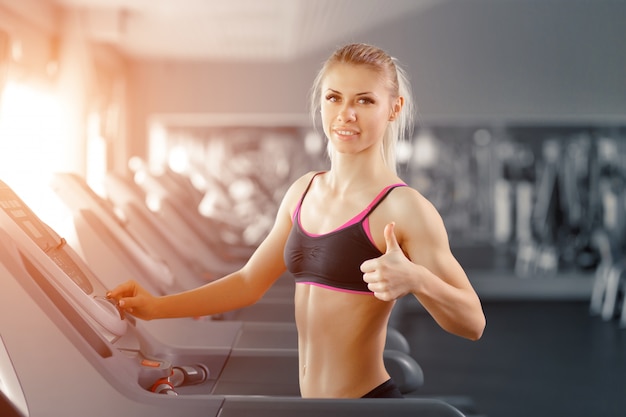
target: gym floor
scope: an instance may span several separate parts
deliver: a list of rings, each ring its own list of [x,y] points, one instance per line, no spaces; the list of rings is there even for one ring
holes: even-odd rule
[[[477,342],[467,341],[442,331],[426,312],[418,308],[402,312],[393,325],[405,335],[411,347],[411,353],[424,370],[425,384],[416,395],[443,397],[470,416],[491,417],[554,417],[558,416],[579,417],[613,417],[626,415],[626,329],[620,328],[616,320],[607,322],[598,317],[589,316],[589,302],[571,301],[518,301],[482,303],[488,322],[483,337]]]

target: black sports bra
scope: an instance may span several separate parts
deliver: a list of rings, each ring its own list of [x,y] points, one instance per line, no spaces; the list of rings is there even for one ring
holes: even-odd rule
[[[384,199],[394,188],[407,185],[402,183],[390,185],[384,188],[364,210],[349,221],[333,231],[320,235],[309,234],[302,228],[300,220],[300,211],[302,203],[317,173],[312,178],[302,196],[293,214],[293,225],[286,243],[284,253],[284,258],[287,268],[294,278],[296,283],[314,285],[340,291],[363,294],[374,294],[368,289],[359,266],[365,261],[382,255],[379,249],[375,246],[369,233],[368,216]]]

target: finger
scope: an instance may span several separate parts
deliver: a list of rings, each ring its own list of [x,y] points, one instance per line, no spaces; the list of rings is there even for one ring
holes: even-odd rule
[[[118,302],[118,306],[128,311],[132,312],[133,308],[137,306],[139,297],[124,297],[126,298],[121,298]]]
[[[361,272],[365,273],[372,272],[376,270],[376,266],[377,264],[376,259],[370,259],[363,262],[360,267]]]
[[[136,286],[135,282],[131,280],[119,285],[115,288],[108,292],[107,291],[106,297],[111,298],[118,299],[125,296],[134,295],[135,293]]]
[[[367,283],[374,283],[378,281],[378,274],[375,273],[375,271],[370,271],[372,272],[367,272],[363,274],[363,280]]]
[[[378,299],[386,302],[393,301],[394,299],[390,292],[386,291],[382,292],[374,292],[374,296]]]
[[[397,240],[395,233],[395,222],[391,222],[386,225],[384,230],[384,234],[386,245],[386,253],[389,253],[391,251],[401,250],[400,246]]]
[[[383,289],[381,285],[375,281],[371,281],[373,282],[369,282],[367,286],[369,290],[375,294],[381,292]]]

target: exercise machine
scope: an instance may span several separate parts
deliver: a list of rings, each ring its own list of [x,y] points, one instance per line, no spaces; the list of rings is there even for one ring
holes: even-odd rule
[[[248,349],[232,323],[223,322],[223,332],[213,334],[214,342],[211,346],[188,346],[163,344],[138,320],[123,315],[104,295],[106,289],[67,243],[36,217],[6,185],[0,182],[0,272],[4,278],[0,304],[12,313],[0,315],[0,367],[2,395],[12,404],[11,409],[26,416],[109,415],[116,413],[135,416],[185,414],[191,416],[283,416],[306,413],[349,416],[399,415],[462,416],[458,410],[442,401],[429,399],[383,400],[307,400],[283,394],[294,387],[292,376],[281,376],[280,367],[285,365],[287,354],[273,350]],[[295,353],[291,361],[298,362]]]

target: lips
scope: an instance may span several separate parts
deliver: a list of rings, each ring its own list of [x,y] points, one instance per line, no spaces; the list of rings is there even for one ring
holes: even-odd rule
[[[333,131],[337,134],[343,136],[351,136],[359,134],[359,132],[355,130],[351,129],[341,128],[335,128]]]

